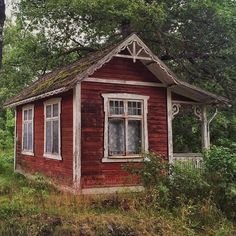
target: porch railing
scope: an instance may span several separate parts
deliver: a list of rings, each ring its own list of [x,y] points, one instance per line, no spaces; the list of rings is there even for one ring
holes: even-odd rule
[[[188,167],[201,168],[202,166],[202,154],[200,153],[174,153],[173,156],[173,161],[174,163],[177,162],[183,167]]]

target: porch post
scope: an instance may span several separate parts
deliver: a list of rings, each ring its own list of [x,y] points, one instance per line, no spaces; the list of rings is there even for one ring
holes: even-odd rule
[[[15,116],[15,120],[14,135],[14,171],[16,171],[16,163],[17,149],[17,110],[15,106],[15,112],[14,110]]]
[[[208,149],[210,147],[209,138],[209,130],[208,125],[207,114],[207,110],[206,105],[203,105],[202,108],[202,149],[205,150],[203,149]]]
[[[170,88],[167,88],[167,117],[168,133],[168,151],[169,163],[172,163],[173,161],[173,139],[172,122],[172,96]]]

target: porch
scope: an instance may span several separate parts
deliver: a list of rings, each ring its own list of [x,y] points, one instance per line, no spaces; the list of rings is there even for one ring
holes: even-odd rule
[[[200,102],[196,102],[190,99],[183,99],[184,97],[180,95],[177,95],[178,100],[169,89],[168,94],[168,120],[169,158],[170,163],[180,162],[184,167],[189,166],[199,168],[202,166],[203,157],[202,152],[207,149],[210,147],[210,125],[213,120],[217,114],[217,108],[210,106],[206,103]]]

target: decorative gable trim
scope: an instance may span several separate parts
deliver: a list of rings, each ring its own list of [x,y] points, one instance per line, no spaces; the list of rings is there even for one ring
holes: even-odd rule
[[[178,82],[176,78],[175,77],[160,59],[151,52],[151,51],[145,44],[136,34],[133,34],[130,36],[114,49],[104,57],[97,62],[97,63],[86,70],[77,76],[75,78],[74,82],[76,83],[83,80],[94,73],[95,71],[99,69],[105,64],[109,62],[114,56],[118,56],[118,57],[123,56],[125,55],[120,54],[121,51],[127,48],[127,50],[131,52],[131,56],[130,56],[135,62],[137,58],[138,59],[141,59],[139,56],[142,50],[144,52],[149,56],[142,57],[142,60],[145,59],[151,61],[156,62],[159,66],[170,79],[172,82],[172,84],[178,84]],[[138,44],[141,50],[137,51],[135,49]],[[131,45],[133,47],[133,51],[129,50]]]

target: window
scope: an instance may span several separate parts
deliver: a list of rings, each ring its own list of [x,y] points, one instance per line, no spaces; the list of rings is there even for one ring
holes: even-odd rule
[[[33,105],[28,105],[24,107],[23,106],[22,113],[22,150],[22,154],[29,155],[34,155],[33,150],[33,142],[34,136],[33,138],[34,130],[33,132],[34,126],[34,109]]]
[[[61,141],[60,132],[60,113],[61,107],[60,109],[61,103],[61,99],[57,98],[58,99],[53,99],[49,100],[44,103],[44,156],[49,158],[61,160],[61,156],[60,145]]]
[[[147,103],[148,97],[139,95],[129,94],[103,94],[104,100],[105,122],[104,139],[104,157],[103,161],[107,161],[115,159],[119,161],[124,160],[128,160],[140,158],[140,152],[144,150],[146,151],[148,150],[147,127]]]

